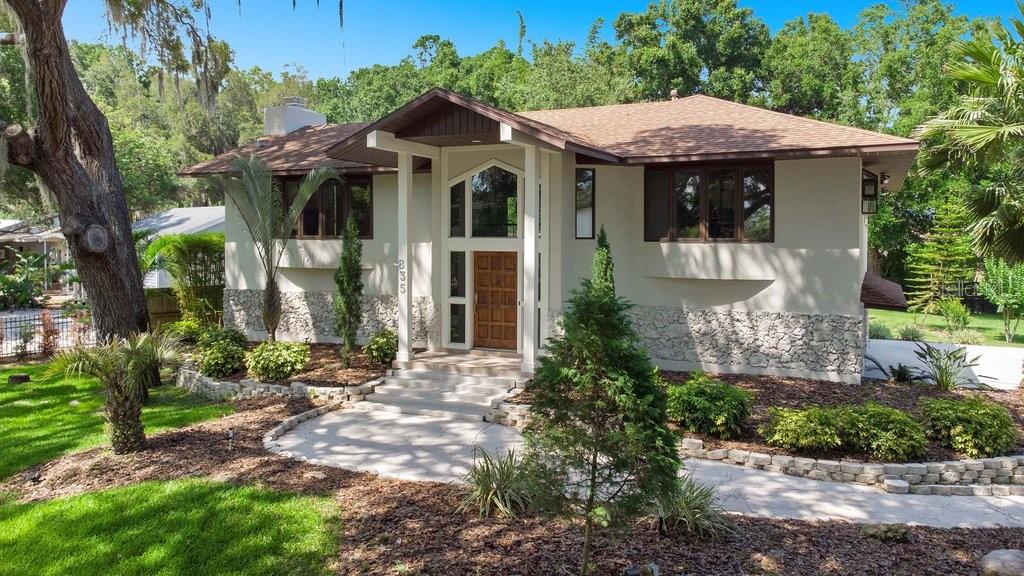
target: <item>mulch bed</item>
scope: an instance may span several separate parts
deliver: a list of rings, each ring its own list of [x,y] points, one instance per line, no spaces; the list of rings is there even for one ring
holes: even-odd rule
[[[715,377],[751,392],[755,398],[751,414],[741,436],[724,441],[708,435],[686,432],[687,436],[703,439],[707,449],[722,448],[739,449],[763,453],[876,461],[869,456],[843,453],[799,454],[768,446],[761,441],[756,429],[768,420],[769,409],[773,407],[803,408],[810,405],[831,406],[847,404],[860,404],[872,401],[920,416],[923,400],[930,398],[959,398],[979,394],[1006,406],[1017,424],[1018,436],[1017,453],[1024,453],[1024,391],[980,391],[960,390],[944,393],[927,386],[902,384],[878,380],[865,379],[862,384],[841,384],[832,382],[792,378],[746,375],[723,374]],[[930,442],[924,461],[939,461],[967,458],[946,447]],[[679,372],[662,372],[668,381],[684,381],[688,374]]]
[[[262,434],[282,419],[310,407],[306,400],[261,399],[238,402],[235,415],[151,437],[146,452],[119,457],[102,448],[75,453],[18,474],[0,484],[0,492],[11,492],[24,501],[54,498],[150,480],[204,477],[239,483],[257,483],[284,491],[333,496],[341,507],[341,545],[333,567],[338,574],[435,574],[534,575],[575,574],[582,533],[576,525],[561,520],[480,518],[471,510],[461,510],[462,488],[427,482],[405,482],[294,461],[262,450]],[[618,534],[601,533],[594,545],[599,574],[618,574],[628,564],[655,561],[665,574],[736,575],[748,574],[825,575],[978,575],[980,556],[996,548],[1024,548],[1024,529],[941,529],[912,527],[910,543],[886,543],[868,536],[862,527],[844,522],[808,522],[736,517],[737,534],[721,541],[699,542],[687,536],[660,537],[651,521],[639,521]],[[236,432],[229,450],[227,431]]]
[[[304,370],[282,381],[269,382],[275,384],[286,384],[297,380],[311,386],[337,387],[361,384],[384,376],[386,366],[371,362],[360,348],[353,353],[349,367],[343,367],[340,357],[341,346],[333,344],[310,344],[310,360]],[[248,377],[244,370],[226,377],[222,380],[237,382]]]

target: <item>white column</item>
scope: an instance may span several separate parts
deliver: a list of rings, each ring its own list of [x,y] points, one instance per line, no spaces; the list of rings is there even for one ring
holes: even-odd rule
[[[409,237],[410,225],[410,209],[412,198],[412,156],[410,152],[396,152],[398,159],[398,204],[397,208],[398,228],[397,272],[398,280],[398,331],[399,347],[397,355],[397,361],[407,361],[412,358],[411,325],[412,293],[412,250]]]
[[[525,169],[523,236],[523,273],[523,312],[522,371],[529,373],[534,372],[537,352],[537,255],[538,171],[536,146],[524,145]]]

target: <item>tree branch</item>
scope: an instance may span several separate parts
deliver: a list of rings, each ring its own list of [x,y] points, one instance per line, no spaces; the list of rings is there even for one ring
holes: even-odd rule
[[[3,132],[3,136],[7,142],[8,161],[12,164],[23,167],[30,167],[35,159],[35,142],[32,136],[19,124],[14,124],[8,125],[5,121],[0,121],[0,128]]]

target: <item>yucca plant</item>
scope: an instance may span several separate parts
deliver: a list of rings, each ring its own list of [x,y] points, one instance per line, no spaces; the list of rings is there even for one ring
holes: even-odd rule
[[[159,369],[178,366],[181,356],[177,342],[170,338],[148,333],[141,333],[118,339],[93,347],[79,347],[58,354],[50,364],[49,376],[79,374],[93,376],[103,384],[105,395],[104,414],[108,424],[108,430],[114,452],[118,454],[133,452],[143,449],[145,445],[145,435],[140,416],[146,389],[157,383],[152,380],[159,377]]]
[[[680,532],[700,539],[722,537],[734,532],[734,524],[717,502],[714,488],[694,480],[688,473],[682,479],[678,493],[656,502],[656,510],[659,520],[659,530],[664,533]]]
[[[276,341],[276,331],[281,319],[281,301],[277,278],[277,274],[285,243],[295,228],[299,215],[309,199],[328,180],[336,176],[336,171],[323,167],[313,169],[299,184],[295,196],[286,207],[281,185],[272,175],[265,162],[255,156],[247,158],[237,158],[232,166],[237,170],[234,176],[220,179],[225,195],[236,208],[256,248],[266,281],[261,308],[261,316],[270,341]]]
[[[509,517],[514,517],[519,513],[527,509],[531,501],[528,478],[521,461],[513,449],[508,450],[504,456],[493,455],[485,450],[481,449],[466,478],[471,490],[464,503],[464,507],[476,507],[481,518],[499,514]]]

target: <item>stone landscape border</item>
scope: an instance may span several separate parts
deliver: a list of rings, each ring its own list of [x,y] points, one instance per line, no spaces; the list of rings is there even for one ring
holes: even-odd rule
[[[521,431],[525,429],[529,419],[530,405],[513,403],[499,399],[492,402],[491,406],[484,417],[484,421],[512,427]]]
[[[684,457],[718,461],[815,480],[873,485],[891,493],[900,494],[990,496],[1024,496],[1024,456],[1008,456],[970,460],[918,463],[892,463],[878,464],[847,461],[821,460],[783,455],[772,455],[736,449],[719,449],[705,450],[703,440],[692,438],[683,438],[680,451]]]
[[[222,382],[203,375],[199,371],[189,367],[182,367],[177,371],[176,386],[183,388],[194,394],[207,398],[218,400],[237,398],[278,397],[304,397],[313,400],[319,400],[357,402],[362,400],[384,381],[381,377],[358,385],[337,387],[310,386],[298,381],[286,385],[263,383],[251,380],[243,380],[239,382]]]
[[[287,418],[266,433],[263,438],[263,445],[266,450],[276,452],[283,456],[303,461],[309,460],[301,454],[294,454],[288,451],[282,451],[278,450],[279,446],[276,441],[279,438],[296,427],[303,422],[336,410],[343,407],[350,402],[347,400],[335,400],[326,405],[309,410]],[[313,464],[321,464],[319,460]]]

